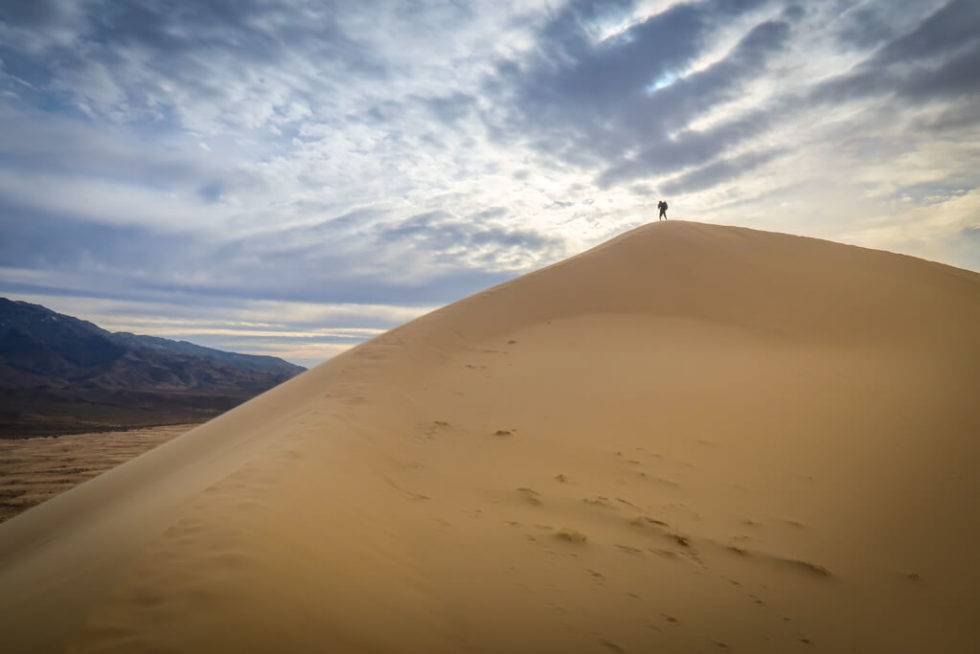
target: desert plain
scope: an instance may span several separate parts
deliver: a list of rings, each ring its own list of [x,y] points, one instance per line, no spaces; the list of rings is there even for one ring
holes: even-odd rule
[[[808,652],[974,653],[980,645],[980,289],[980,274],[909,257],[796,236],[691,222],[672,221],[640,227],[582,254],[467,298],[368,341],[230,411],[0,525],[0,627],[6,652],[425,652],[429,653]]]
[[[10,439],[0,439],[0,522],[8,519],[32,506],[36,505],[190,430],[195,424],[183,424],[67,435]]]

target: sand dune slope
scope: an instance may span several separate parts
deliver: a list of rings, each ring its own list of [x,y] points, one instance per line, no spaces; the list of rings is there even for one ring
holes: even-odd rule
[[[671,222],[644,226],[576,257],[446,307],[373,340],[176,439],[0,526],[0,628],[6,650],[18,652],[714,652],[975,652],[980,641],[980,443],[980,275],[903,256],[791,236],[693,223]]]

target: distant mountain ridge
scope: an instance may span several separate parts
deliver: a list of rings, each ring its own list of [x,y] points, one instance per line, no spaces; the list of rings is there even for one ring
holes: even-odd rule
[[[115,332],[111,336],[118,342],[137,347],[183,356],[197,357],[230,363],[246,369],[258,372],[277,373],[292,373],[290,377],[306,369],[290,363],[276,357],[259,355],[250,355],[219,350],[198,345],[185,341],[179,341],[158,337],[143,335],[138,335],[128,332]]]
[[[305,369],[274,357],[231,353],[179,341],[124,332],[112,333],[89,322],[58,313],[40,305],[0,298],[0,436],[11,436],[71,432],[202,421],[224,411],[300,373]]]

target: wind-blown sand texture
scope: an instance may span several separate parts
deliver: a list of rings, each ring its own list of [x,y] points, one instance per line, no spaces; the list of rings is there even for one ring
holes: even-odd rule
[[[0,522],[5,520],[70,488],[188,431],[196,425],[188,424],[145,428],[130,430],[15,439],[0,439]]]
[[[980,401],[980,275],[904,256],[785,235],[677,221],[643,226],[579,256],[470,297],[376,338],[178,438],[0,525],[0,632],[12,652],[557,652],[975,652],[980,638]]]

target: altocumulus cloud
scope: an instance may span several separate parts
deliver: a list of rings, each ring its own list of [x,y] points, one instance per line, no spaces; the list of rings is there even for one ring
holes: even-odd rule
[[[309,364],[425,311],[560,258],[649,219],[657,198],[669,195],[673,216],[773,229],[892,249],[980,270],[980,151],[980,5],[970,0],[836,0],[818,3],[783,0],[549,0],[486,2],[212,0],[178,3],[150,0],[6,0],[0,11],[0,291],[122,329],[163,334],[246,351],[278,353]]]

